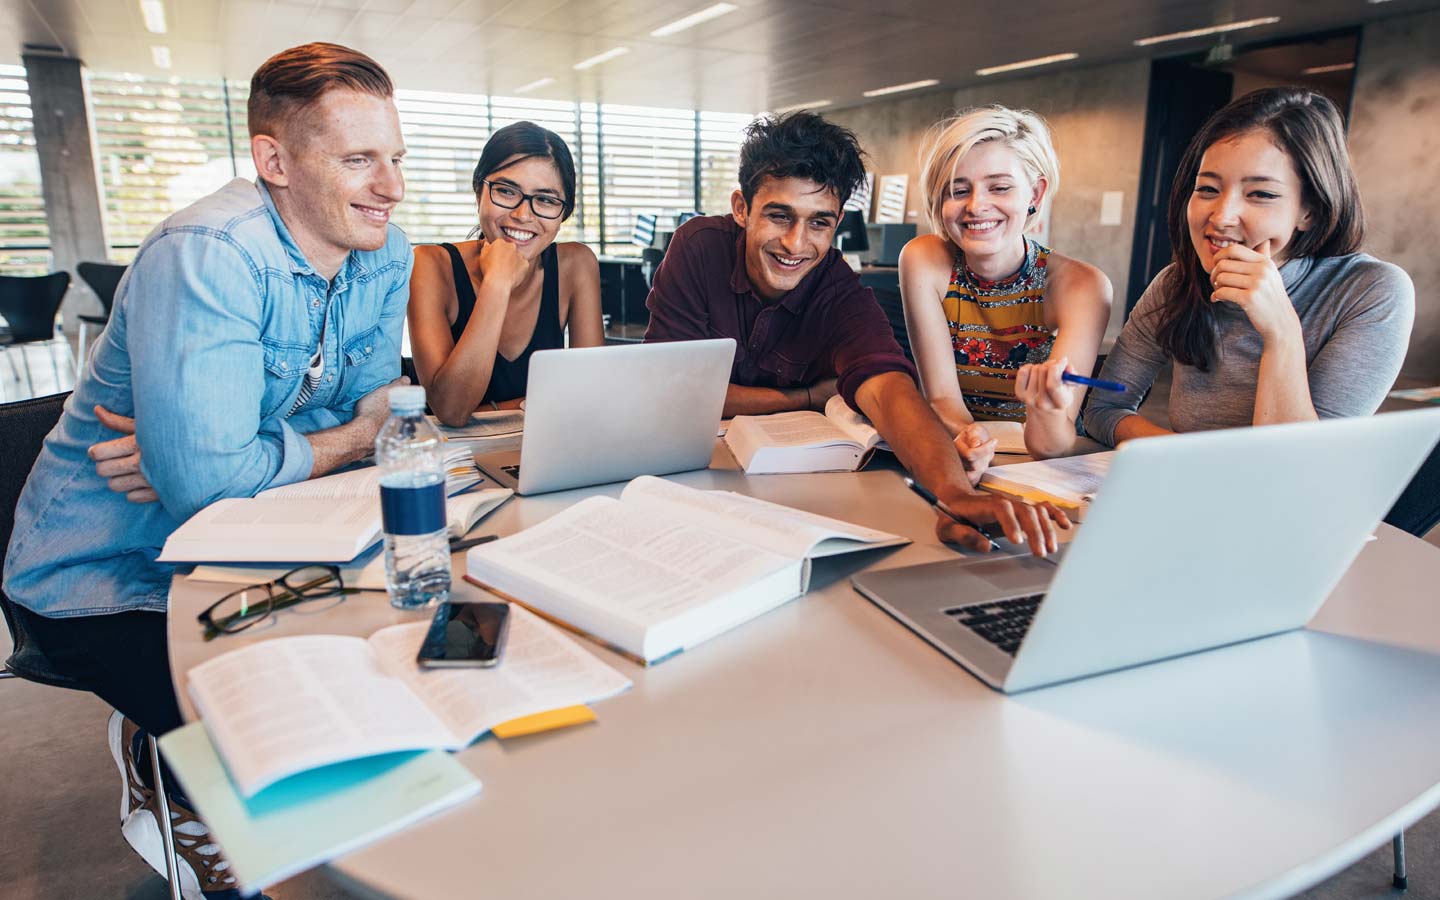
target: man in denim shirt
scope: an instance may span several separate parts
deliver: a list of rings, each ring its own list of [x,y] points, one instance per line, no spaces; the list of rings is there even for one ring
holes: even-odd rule
[[[387,220],[405,192],[400,166],[404,145],[389,77],[372,59],[336,44],[310,44],[275,55],[253,77],[248,124],[259,181],[238,180],[170,217],[148,236],[117,291],[112,317],[57,427],[48,437],[19,501],[4,573],[4,591],[16,604],[38,648],[55,664],[146,730],[159,735],[181,724],[168,664],[165,614],[172,567],[155,561],[165,539],[180,523],[215,501],[319,476],[366,456],[387,413],[386,389],[397,378],[412,256],[405,235]],[[186,895],[235,884],[211,849],[211,857],[188,859],[197,879],[186,878]],[[112,749],[134,752],[112,720]],[[134,437],[115,440],[114,428],[126,431],[133,416]],[[127,821],[126,836],[141,849]]]

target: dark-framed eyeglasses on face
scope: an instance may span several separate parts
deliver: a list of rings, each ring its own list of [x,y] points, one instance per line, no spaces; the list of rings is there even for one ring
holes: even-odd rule
[[[317,600],[328,600],[339,603],[349,594],[359,593],[359,588],[345,588],[339,568],[333,565],[308,565],[295,568],[274,580],[245,586],[226,594],[197,616],[197,620],[203,627],[203,639],[209,641],[221,635],[238,633],[264,621],[277,611]]]
[[[516,209],[522,202],[529,201],[532,212],[538,217],[549,220],[560,218],[564,214],[565,203],[562,198],[549,194],[526,194],[517,187],[507,183],[486,180],[482,182],[488,187],[490,200],[496,205],[506,209]]]

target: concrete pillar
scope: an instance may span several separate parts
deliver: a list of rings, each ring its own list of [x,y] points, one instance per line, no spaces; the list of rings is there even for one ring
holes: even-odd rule
[[[39,160],[43,196],[55,269],[70,271],[73,283],[62,308],[67,333],[77,331],[79,313],[102,314],[99,300],[79,279],[75,266],[82,261],[106,261],[109,252],[104,229],[102,196],[90,117],[90,107],[80,60],[42,52],[27,52],[22,55],[31,100],[34,134]]]

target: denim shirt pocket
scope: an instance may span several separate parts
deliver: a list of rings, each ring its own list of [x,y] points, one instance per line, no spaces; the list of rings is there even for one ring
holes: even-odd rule
[[[261,341],[265,376],[265,385],[262,403],[262,416],[268,417],[278,414],[298,390],[300,382],[308,371],[311,354],[309,346],[262,337]]]
[[[381,330],[378,324],[347,341],[344,345],[343,351],[347,366],[360,366],[365,364],[374,354],[381,341]]]

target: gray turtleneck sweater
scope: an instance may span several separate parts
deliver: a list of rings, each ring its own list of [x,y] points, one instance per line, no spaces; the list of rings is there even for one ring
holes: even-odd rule
[[[1414,286],[1406,273],[1396,266],[1359,253],[1338,257],[1293,259],[1279,267],[1283,283],[1300,319],[1305,345],[1309,385],[1315,410],[1321,418],[1369,415],[1376,410],[1397,377],[1406,352],[1414,315]],[[1101,378],[1124,383],[1129,389],[1124,395],[1092,390],[1083,415],[1084,432],[1097,440],[1114,447],[1116,424],[1136,410],[1138,398],[1149,389],[1162,365],[1172,366],[1172,384],[1168,409],[1171,429],[1184,432],[1251,425],[1263,341],[1238,305],[1219,303],[1217,358],[1208,373],[1174,362],[1156,339],[1157,313],[1162,305],[1163,272],[1145,290],[1104,363]]]

